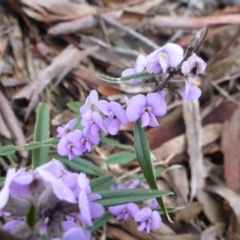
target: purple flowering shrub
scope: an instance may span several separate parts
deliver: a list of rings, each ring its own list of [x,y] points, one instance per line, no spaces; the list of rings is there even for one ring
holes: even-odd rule
[[[91,91],[84,104],[79,109],[81,120],[73,119],[63,126],[57,128],[57,139],[48,139],[42,142],[32,142],[22,148],[26,150],[39,149],[38,155],[34,154],[32,166],[32,170],[10,168],[7,172],[4,184],[0,192],[0,215],[6,222],[0,229],[0,239],[39,239],[43,236],[53,240],[91,239],[91,232],[95,230],[95,226],[100,226],[107,222],[114,215],[118,221],[125,221],[131,218],[138,224],[138,231],[146,230],[149,234],[151,229],[158,229],[161,225],[160,209],[171,221],[162,198],[171,192],[158,190],[152,163],[152,158],[147,139],[143,127],[155,127],[159,125],[157,118],[166,114],[167,106],[165,99],[165,91],[169,90],[188,100],[194,100],[200,98],[201,90],[193,83],[193,79],[199,74],[203,73],[207,64],[195,54],[206,37],[207,28],[199,31],[191,41],[185,51],[177,44],[169,43],[146,56],[140,55],[132,68],[124,70],[121,78],[112,78],[99,75],[100,79],[116,83],[127,81],[131,84],[143,84],[154,83],[155,87],[152,92],[145,94],[139,94],[129,99],[125,96],[126,101],[123,105],[114,101],[100,100],[96,90]],[[93,145],[97,145],[101,142],[109,143],[100,134],[118,135],[121,125],[126,125],[130,122],[135,123],[134,136],[134,149],[128,146],[127,149],[135,154],[150,189],[139,189],[140,181],[136,180],[127,185],[123,183],[119,184],[110,176],[105,176],[104,172],[88,161],[79,157],[92,150]],[[48,160],[48,152],[42,155],[39,152],[47,150],[41,146],[47,147],[51,146],[56,147],[57,152],[56,159]],[[8,155],[20,148],[13,146],[7,146],[0,149],[0,155]],[[90,181],[85,173],[98,176],[99,177]],[[76,171],[69,172],[62,163]],[[117,146],[124,145],[109,141]],[[178,79],[171,79],[178,75]]]

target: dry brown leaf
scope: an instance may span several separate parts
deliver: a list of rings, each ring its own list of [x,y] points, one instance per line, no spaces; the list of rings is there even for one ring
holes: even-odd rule
[[[191,101],[183,100],[183,114],[186,127],[187,149],[187,153],[188,151],[191,173],[191,186],[190,201],[192,201],[196,193],[197,189],[201,189],[204,185],[204,180],[206,176],[206,170],[204,166],[203,159],[203,155],[201,150],[202,142],[202,129],[200,113],[199,106],[199,99]]]
[[[11,138],[11,134],[2,117],[0,113],[0,135],[1,135],[9,139]]]
[[[152,8],[158,6],[165,1],[161,0],[147,0],[149,1],[144,1],[141,3],[137,5],[126,7],[124,10],[129,12],[141,14],[145,14]]]
[[[190,234],[180,234],[176,235],[172,235],[164,236],[159,236],[159,235],[155,238],[153,239],[158,240],[201,240],[201,237],[196,235]]]
[[[160,160],[165,159],[169,156],[172,155],[176,156],[177,155],[185,152],[186,150],[186,138],[185,133],[181,135],[176,137],[166,142],[160,146],[160,147],[153,150],[152,151],[156,158]],[[209,124],[203,127],[202,130],[202,136],[203,134],[202,140],[201,147],[209,144],[219,139],[221,133],[221,129],[222,125],[220,123],[217,123],[213,124]]]
[[[223,125],[221,141],[221,149],[223,153],[224,157],[224,176],[227,188],[228,187],[239,194],[240,190],[240,138],[240,100],[239,103],[238,107],[235,111],[228,122],[227,120]]]
[[[194,203],[190,203],[185,207],[181,209],[176,211],[175,214],[174,221],[176,224],[180,224],[181,221],[185,221],[183,222],[187,223],[198,215],[202,210],[203,209],[203,205],[201,203],[197,202],[192,202]]]
[[[213,25],[232,24],[236,25],[240,24],[240,15],[236,14],[231,14],[227,15],[213,16],[195,17],[191,17],[181,16],[183,17],[175,16],[162,16],[158,15],[150,19],[150,24],[157,27],[166,28],[178,28],[176,29],[183,28],[201,28],[207,25]]]
[[[187,201],[188,203],[189,185],[187,175],[187,171],[185,167],[181,167],[181,168],[172,169],[172,170],[168,172],[169,175],[174,185],[174,191],[176,195],[177,206],[179,207],[182,206],[186,205]],[[181,181],[178,180],[181,179]]]
[[[23,52],[24,54],[24,48],[22,39],[23,37],[18,21],[16,18],[11,17],[9,20],[9,25],[10,23],[13,27],[13,29],[10,33],[9,36],[10,42],[13,52],[14,57],[15,59],[16,67],[18,71],[14,71],[16,72],[15,76],[20,77],[22,77],[22,74],[25,78],[27,77],[26,66],[24,57]]]
[[[116,227],[108,226],[107,229],[107,236],[111,237],[112,238],[118,240],[116,239],[122,240],[120,239],[129,240],[138,240],[138,238],[136,238],[130,235],[124,231]]]
[[[204,213],[207,217],[210,222],[214,224],[219,222],[224,221],[224,215],[223,215],[221,202],[218,201],[218,202],[208,193],[203,190],[199,189],[198,188],[196,196],[199,202],[202,203],[203,207],[203,211]]]
[[[30,17],[31,17],[36,20],[46,22],[56,21],[71,20],[75,19],[91,14],[96,13],[96,8],[93,6],[86,4],[77,4],[73,2],[66,0],[49,0],[45,1],[39,0],[21,0],[23,11]]]
[[[240,229],[240,209],[239,205],[240,201],[240,196],[230,189],[224,186],[220,185],[216,186],[212,186],[206,187],[206,190],[212,193],[214,193],[220,196],[227,201],[230,206],[235,214],[238,224],[238,229]]]
[[[89,15],[73,21],[70,21],[59,23],[53,26],[48,29],[48,34],[53,35],[67,34],[77,32],[86,29],[94,27],[98,24],[98,19],[93,15]],[[122,16],[123,12],[122,10],[116,10],[118,11],[113,11],[103,14],[111,18],[118,19]]]
[[[185,132],[185,128],[184,123],[182,117],[182,107],[179,107],[174,110],[163,116],[160,120],[160,125],[147,131],[147,136],[149,143],[151,149],[154,149],[160,146],[167,141],[172,139],[177,136],[184,133]]]
[[[202,232],[201,236],[201,240],[212,240],[217,238],[218,236],[223,234],[226,227],[226,224],[224,223],[218,223],[214,225],[209,227]]]
[[[136,236],[136,239],[141,240],[151,240],[153,239],[151,235],[150,235],[146,232],[145,231],[139,232],[137,229],[138,225],[133,219],[129,219],[129,220],[122,222],[122,224],[121,224],[123,228],[124,229],[131,233],[135,238]],[[123,239],[122,237],[121,239]]]
[[[8,101],[1,91],[0,92],[0,112],[9,130],[10,131],[16,146],[22,146],[26,144],[26,140],[22,129],[19,125],[19,123]],[[28,154],[28,152],[21,150],[19,150],[20,155],[24,158],[27,158]]]
[[[96,77],[97,74],[99,74],[95,71],[80,64],[80,65],[77,70],[74,70],[73,73],[75,77],[76,81],[77,81],[81,82],[81,79],[88,83],[88,84],[94,88],[98,87],[97,86],[109,85],[111,84],[104,81],[103,81]]]
[[[91,51],[95,51],[97,48],[92,48],[84,51],[80,51],[76,48],[70,45],[64,49],[53,61],[48,67],[38,73],[35,81],[25,87],[13,97],[15,99],[25,97],[27,93],[31,98],[31,99],[25,114],[25,120],[29,116],[30,112],[34,109],[37,104],[39,100],[39,96],[46,86],[55,78],[57,78],[56,82],[58,83],[60,81],[79,63],[79,61],[88,56]]]

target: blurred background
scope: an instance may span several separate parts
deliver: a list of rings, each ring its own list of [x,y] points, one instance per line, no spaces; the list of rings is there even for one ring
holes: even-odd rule
[[[168,113],[159,119],[159,127],[146,129],[151,149],[156,158],[155,168],[164,167],[171,168],[168,172],[158,177],[159,188],[173,191],[175,195],[164,198],[167,206],[178,208],[171,216],[175,223],[170,225],[163,215],[163,226],[149,235],[138,231],[133,220],[120,223],[113,220],[96,232],[95,239],[117,239],[132,240],[136,239],[189,240],[240,239],[240,54],[240,0],[234,0],[181,0],[177,1],[159,0],[26,0],[0,0],[0,145],[14,144],[21,146],[33,140],[33,135],[37,104],[42,101],[48,103],[51,109],[51,136],[56,137],[56,127],[65,123],[77,115],[67,107],[66,102],[77,101],[84,102],[90,91],[95,88],[103,99],[114,100],[124,103],[124,95],[131,97],[136,94],[150,92],[154,87],[147,84],[134,86],[125,84],[111,85],[96,78],[97,73],[115,77],[119,77],[124,69],[132,67],[139,53],[146,55],[163,45],[170,42],[178,44],[184,48],[197,31],[209,24],[209,32],[206,40],[197,53],[207,64],[206,72],[193,80],[201,88],[202,94],[198,102],[185,102],[178,95],[166,92],[165,96],[168,106]],[[106,164],[105,159],[120,149],[100,145],[84,156],[86,158],[123,182],[140,172],[136,159],[124,164]],[[29,166],[31,157],[28,152],[21,151],[8,157],[0,157],[0,173],[3,178],[7,168],[11,165],[23,167]],[[114,139],[126,144],[133,144],[133,124],[121,128],[120,132]]]

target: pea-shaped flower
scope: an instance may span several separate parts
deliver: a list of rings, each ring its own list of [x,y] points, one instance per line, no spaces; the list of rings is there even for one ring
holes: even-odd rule
[[[137,95],[133,97],[128,101],[127,106],[126,112],[128,120],[131,122],[135,122],[140,119],[141,119],[142,125],[140,126],[144,127],[149,126],[154,127],[158,126],[158,123],[156,118],[165,114],[167,109],[166,103],[164,99],[164,95],[162,91],[157,93],[150,93],[146,96],[142,94]]]
[[[172,43],[167,44],[161,48],[156,50],[147,56],[147,60],[146,69],[148,72],[156,74],[162,72],[162,73],[166,73],[167,69],[170,67],[177,67],[180,62],[182,61],[183,57],[183,51],[182,47],[176,44]]]

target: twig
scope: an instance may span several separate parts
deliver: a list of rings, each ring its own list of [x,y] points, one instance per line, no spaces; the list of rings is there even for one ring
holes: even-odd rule
[[[221,94],[231,102],[236,105],[238,105],[237,101],[232,97],[229,95],[227,91],[226,91],[215,83],[216,82],[211,82],[211,84],[214,88],[218,90],[220,94]]]
[[[154,49],[156,49],[160,47],[152,41],[147,38],[141,34],[134,30],[120,23],[113,19],[103,15],[101,16],[104,21],[110,25],[111,25],[122,30],[127,32],[129,34],[133,36],[142,42]]]

